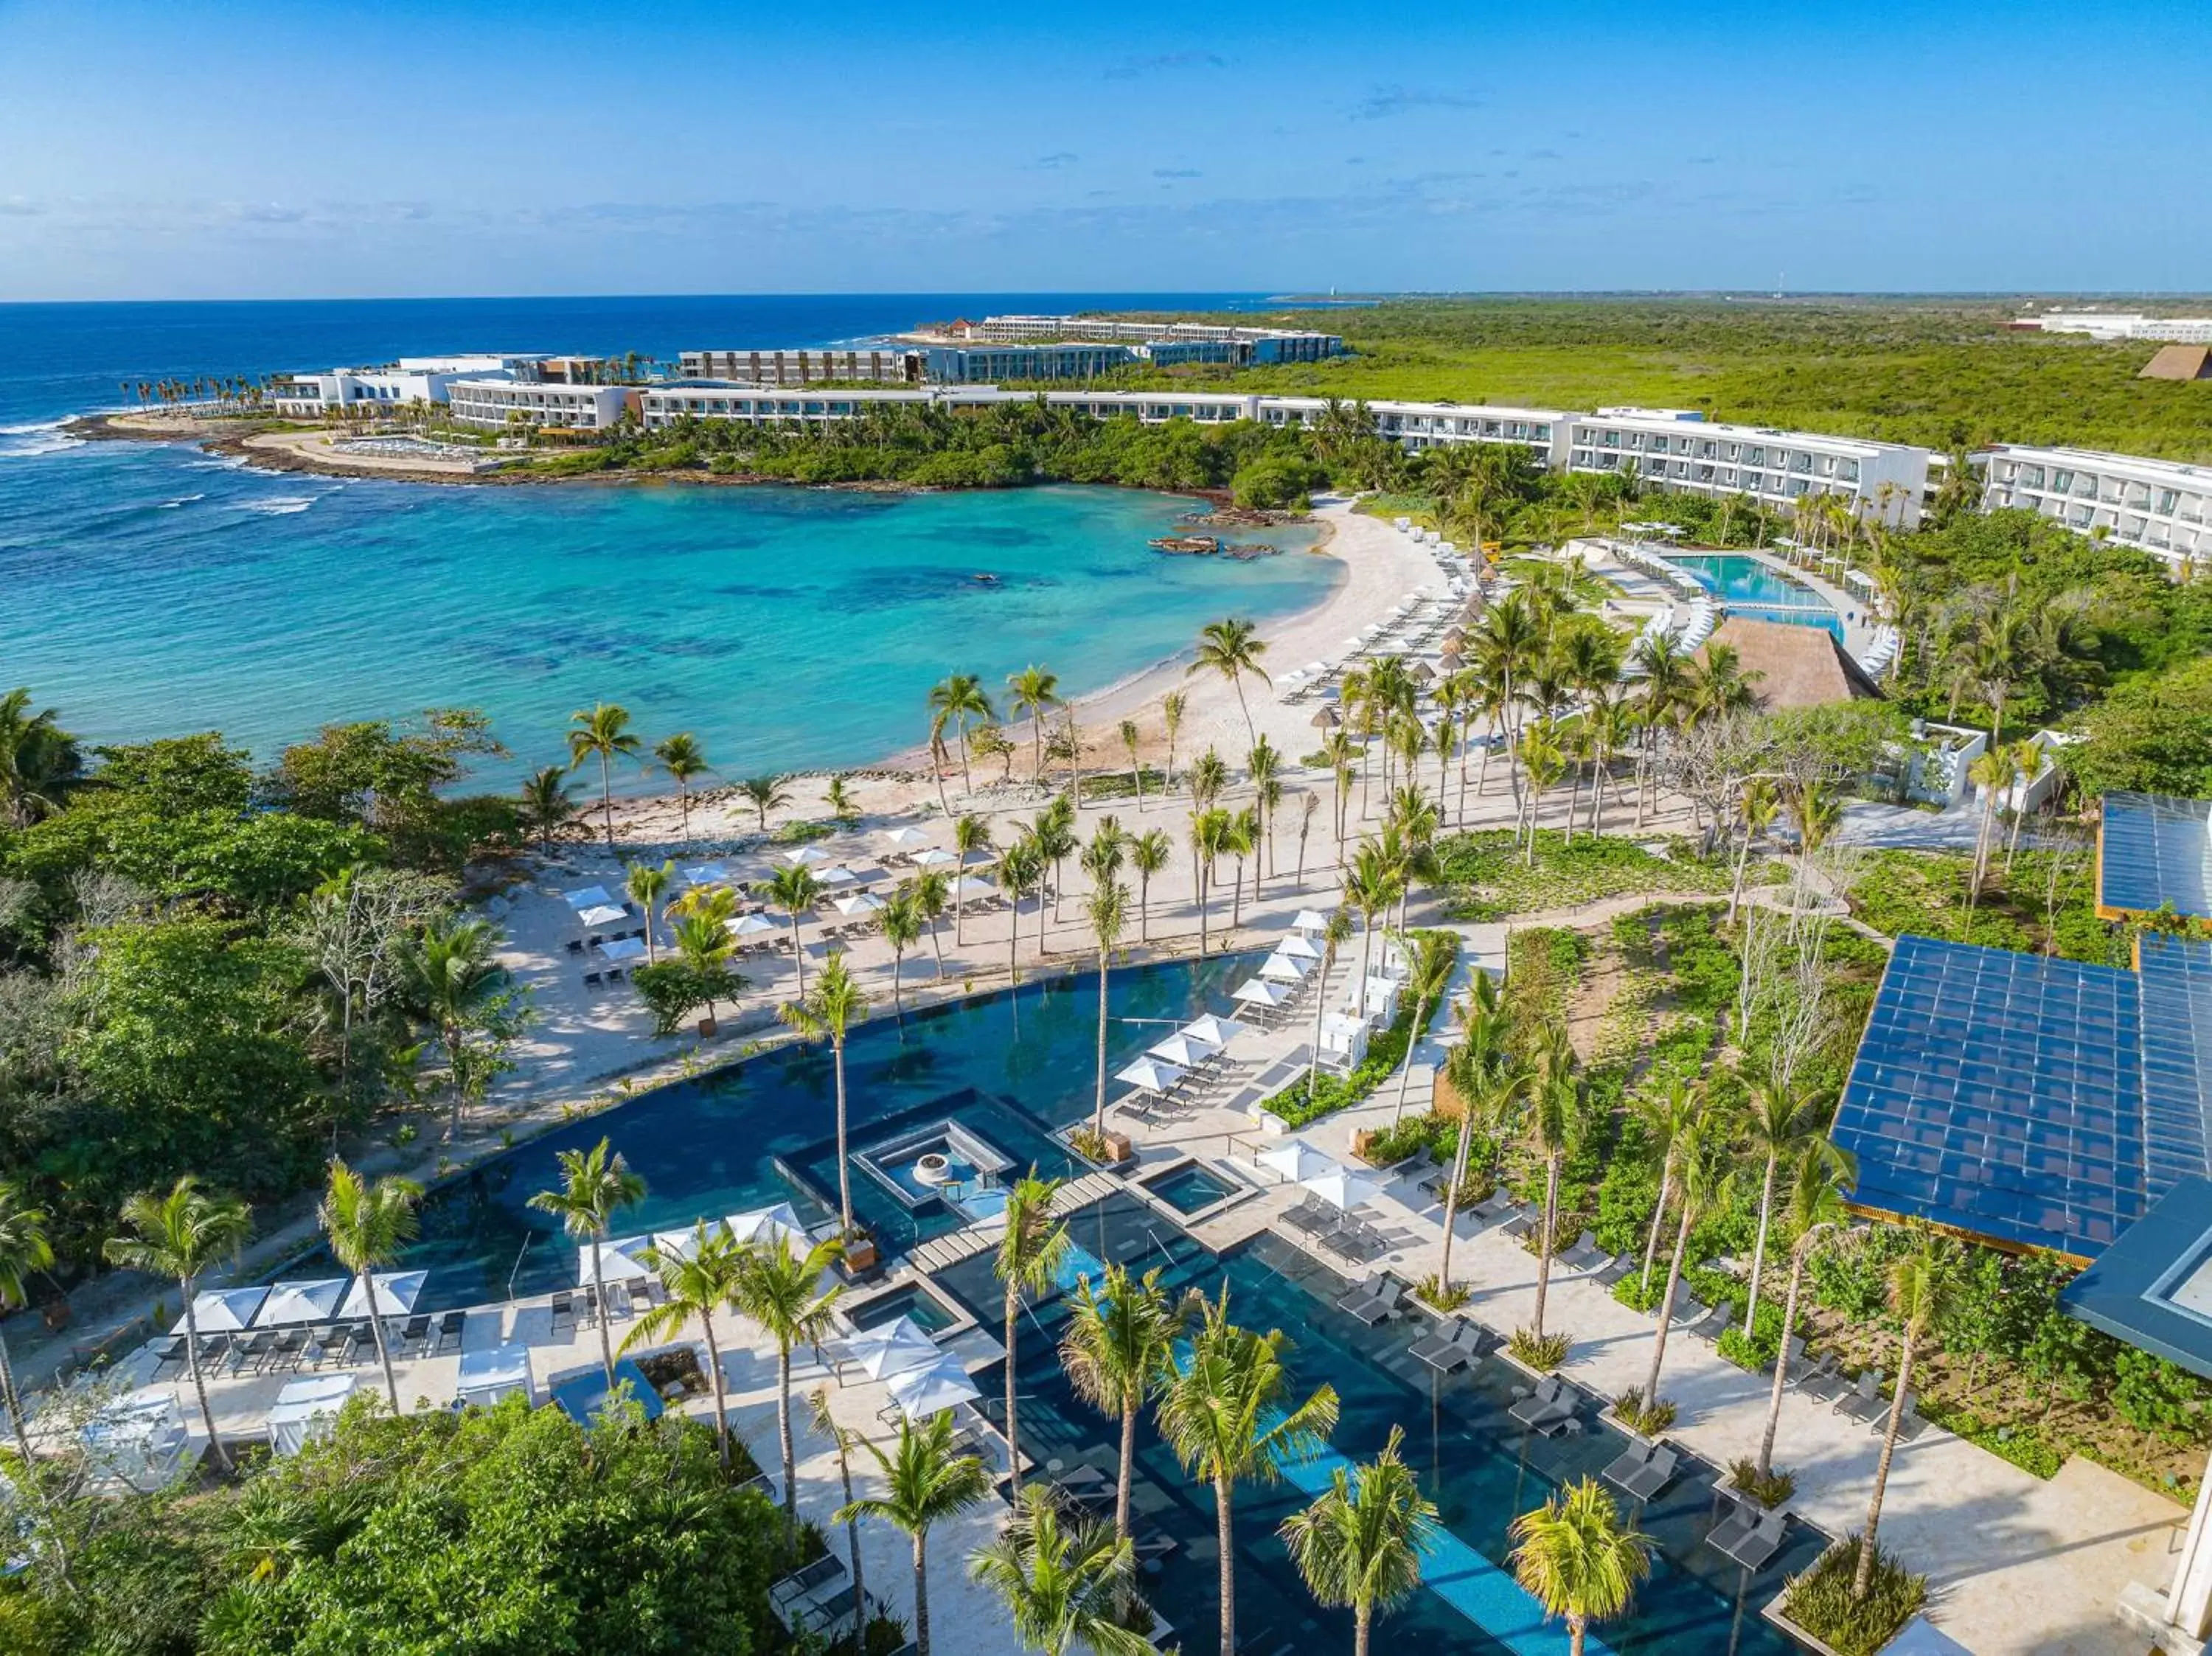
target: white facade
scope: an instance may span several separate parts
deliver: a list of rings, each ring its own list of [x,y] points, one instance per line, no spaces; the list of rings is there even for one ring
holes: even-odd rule
[[[1825,494],[1844,496],[1860,517],[1906,528],[1917,525],[1927,487],[1929,452],[1915,446],[1705,421],[1697,411],[1618,407],[1570,416],[1563,464],[1568,470],[1595,473],[1634,470],[1646,486],[1713,495],[1744,494],[1772,507],[1787,507],[1801,496]]]
[[[604,431],[616,425],[639,392],[633,387],[523,382],[505,379],[471,378],[453,379],[447,388],[452,418],[458,423],[491,430],[522,426]]]
[[[450,356],[401,357],[387,366],[334,368],[324,373],[300,373],[277,378],[270,398],[279,412],[297,417],[313,417],[349,408],[380,406],[397,409],[410,403],[446,403],[452,383],[465,377],[505,374],[537,357],[511,354],[481,354]]]
[[[1567,424],[1574,416],[1567,411],[1480,404],[1376,401],[1367,404],[1379,434],[1399,441],[1410,451],[1471,442],[1509,444],[1526,448],[1540,464],[1559,466]],[[1328,403],[1320,397],[1261,397],[1257,417],[1271,424],[1316,425]]]
[[[2212,343],[2212,317],[2154,318],[2138,312],[2052,312],[2038,318],[2022,318],[2022,325],[2033,325],[2045,332],[2083,334],[2100,340],[2142,340],[2168,343]]]
[[[2017,508],[2039,512],[2078,533],[2147,551],[2174,563],[2212,559],[2212,467],[2080,450],[2004,444],[1978,458],[1984,469],[1983,503],[1985,509]]]

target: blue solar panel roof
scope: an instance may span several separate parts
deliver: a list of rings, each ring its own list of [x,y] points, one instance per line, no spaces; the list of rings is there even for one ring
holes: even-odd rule
[[[2212,1141],[2212,944],[2146,932],[2137,938],[2148,1162],[2153,1195],[2158,1198],[2178,1180],[2206,1173]]]
[[[2140,793],[2114,792],[2103,796],[2099,869],[2099,907],[2117,913],[2149,913],[2170,903],[2179,914],[2212,919],[2212,802]]]
[[[2113,1337],[2212,1379],[2212,1315],[2207,1315],[2205,1271],[2212,1259],[2212,1181],[2200,1176],[2180,1180],[2146,1216],[2071,1283],[2062,1294],[2062,1307]]]
[[[2140,985],[2133,972],[1906,936],[1899,941],[1877,997],[1838,1113],[1834,1138],[1859,1158],[1858,1204],[1881,1210],[1919,1216],[1997,1240],[2094,1257],[2147,1210],[2152,1196],[2147,1168]]]

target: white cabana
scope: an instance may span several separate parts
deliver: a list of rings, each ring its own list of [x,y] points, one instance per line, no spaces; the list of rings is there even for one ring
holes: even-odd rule
[[[1340,1209],[1353,1209],[1371,1201],[1380,1189],[1374,1181],[1341,1165],[1332,1163],[1328,1168],[1301,1180],[1302,1186]]]
[[[798,847],[784,853],[785,861],[794,865],[809,866],[827,863],[831,860],[830,854],[810,845]]]
[[[758,935],[780,930],[778,924],[761,913],[749,913],[726,921],[726,929],[733,936],[741,937]]]
[[[464,1406],[489,1407],[508,1396],[519,1395],[535,1404],[536,1395],[525,1344],[508,1342],[465,1353],[460,1357],[456,1387],[456,1402]]]
[[[786,1241],[802,1252],[810,1247],[810,1240],[793,1207],[787,1203],[781,1203],[729,1216],[726,1221],[734,1239],[741,1244],[772,1245]]]
[[[344,1403],[356,1387],[354,1375],[340,1374],[317,1374],[296,1377],[285,1384],[270,1410],[267,1420],[270,1444],[278,1455],[295,1456],[310,1441],[329,1435]]]
[[[1321,1019],[1319,1048],[1322,1059],[1347,1070],[1357,1066],[1364,1059],[1372,1028],[1364,1019],[1334,1013]]]
[[[1310,968],[1307,963],[1296,958],[1278,953],[1271,955],[1260,969],[1260,977],[1277,983],[1291,984],[1301,982]]]
[[[1311,909],[1302,909],[1291,922],[1292,930],[1310,935],[1326,931],[1329,924],[1328,917]]]
[[[981,1394],[963,1368],[948,1358],[927,1367],[895,1374],[887,1384],[890,1397],[908,1420],[920,1422],[961,1404],[979,1398]]]
[[[145,1492],[165,1487],[182,1474],[189,1435],[174,1395],[169,1389],[149,1387],[127,1394],[103,1406],[81,1429],[80,1438],[92,1463],[104,1472]]]
[[[1193,1066],[1214,1055],[1219,1050],[1218,1044],[1206,1041],[1182,1031],[1177,1032],[1146,1049],[1148,1055],[1161,1059],[1172,1065]]]
[[[626,911],[620,907],[611,904],[599,904],[579,910],[576,916],[578,922],[586,926],[598,926],[609,925],[625,920],[628,917]]]
[[[684,867],[682,871],[688,884],[695,887],[711,884],[725,881],[728,877],[726,864],[720,862],[708,862]]]
[[[386,1318],[411,1313],[428,1276],[423,1270],[372,1274],[368,1290],[356,1276],[337,1314],[342,1320],[372,1316]]]
[[[599,953],[610,961],[618,963],[644,958],[648,952],[644,940],[633,937],[607,939],[596,946]]]
[[[191,1304],[191,1324],[203,1334],[217,1331],[234,1331],[248,1326],[270,1290],[264,1284],[247,1287],[203,1291],[196,1295]]]
[[[1243,1004],[1279,1008],[1285,1004],[1290,998],[1287,991],[1260,978],[1249,980],[1232,992],[1232,999]]]
[[[1164,1093],[1185,1077],[1186,1071],[1177,1065],[1147,1056],[1141,1057],[1117,1072],[1115,1078],[1146,1092]]]
[[[1182,1033],[1219,1047],[1225,1047],[1237,1036],[1246,1033],[1248,1026],[1233,1019],[1206,1013],[1182,1026]]]
[[[638,1257],[650,1243],[647,1236],[635,1236],[599,1244],[599,1281],[604,1284],[641,1281],[653,1274]],[[580,1286],[592,1286],[593,1282],[593,1250],[588,1244],[578,1248],[577,1279]]]
[[[857,1332],[844,1343],[845,1356],[857,1363],[872,1379],[881,1380],[934,1367],[944,1355],[925,1331],[909,1317],[902,1315],[890,1323]]]
[[[929,837],[926,831],[911,825],[903,825],[881,833],[878,837],[886,843],[894,846],[902,847],[926,843]]]
[[[1400,985],[1392,979],[1377,975],[1371,975],[1365,979],[1364,997],[1356,984],[1348,989],[1344,1004],[1368,1019],[1387,1023],[1395,1017],[1400,991]]]
[[[1294,931],[1281,938],[1273,951],[1279,955],[1305,961],[1317,961],[1323,958],[1324,950],[1304,934]]]
[[[603,885],[592,885],[562,894],[564,900],[574,908],[580,910],[611,905],[613,901]]]
[[[939,847],[933,846],[913,855],[911,860],[916,865],[921,867],[936,867],[957,863],[959,859],[956,853]]]
[[[840,897],[835,900],[835,906],[840,913],[847,915],[874,913],[888,907],[884,900],[864,891]]]
[[[1336,1165],[1332,1159],[1301,1138],[1295,1137],[1257,1153],[1254,1159],[1256,1164],[1280,1174],[1285,1183],[1301,1182]]]
[[[257,1326],[269,1326],[332,1321],[337,1317],[337,1307],[348,1290],[349,1278],[283,1281],[274,1285],[259,1312]]]

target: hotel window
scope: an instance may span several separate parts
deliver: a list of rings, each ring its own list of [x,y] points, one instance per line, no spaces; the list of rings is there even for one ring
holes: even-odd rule
[[[2063,494],[2070,491],[2073,482],[2073,473],[2068,470],[2056,470],[2051,475],[2049,486],[2052,492]],[[2039,489],[2043,485],[2040,473],[2038,470],[2035,480],[2027,486]]]
[[[2171,515],[2175,512],[2179,498],[2178,491],[2172,489],[2162,489],[2159,493],[2156,510],[2161,514]]]
[[[1766,464],[1763,449],[1760,446],[1751,446],[1747,450],[1743,458],[1752,466],[1760,466]]]

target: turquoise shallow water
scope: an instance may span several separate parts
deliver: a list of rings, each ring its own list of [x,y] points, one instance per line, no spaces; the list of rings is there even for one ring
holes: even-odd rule
[[[433,486],[253,472],[179,446],[22,444],[0,476],[0,680],[28,684],[76,730],[103,741],[216,727],[263,755],[328,719],[404,715],[434,704],[482,707],[515,756],[480,773],[495,785],[561,755],[568,713],[601,700],[623,702],[648,740],[678,729],[696,732],[720,774],[866,762],[922,739],[926,688],[951,670],[978,672],[992,688],[1031,661],[1052,666],[1069,693],[1097,689],[1187,647],[1202,622],[1231,612],[1266,619],[1303,609],[1327,592],[1336,566],[1302,553],[1248,563],[1161,556],[1146,546],[1192,506],[1178,497],[1079,488],[918,496],[680,485]]]

